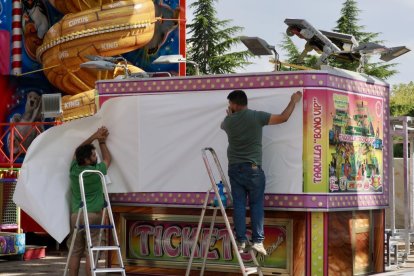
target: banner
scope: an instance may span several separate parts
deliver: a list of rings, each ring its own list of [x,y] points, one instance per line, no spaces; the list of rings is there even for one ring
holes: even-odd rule
[[[372,96],[324,90],[305,90],[304,101],[304,138],[304,171],[305,179],[304,192],[370,192],[381,193],[383,189],[383,103],[383,98]]]

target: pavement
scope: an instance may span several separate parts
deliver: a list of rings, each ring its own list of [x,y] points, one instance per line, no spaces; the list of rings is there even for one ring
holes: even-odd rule
[[[20,260],[14,260],[11,258],[0,258],[0,276],[11,276],[36,275],[59,275],[59,276],[63,275],[67,256],[67,251],[51,251],[46,253],[46,258],[28,260],[24,261]],[[377,274],[374,276],[414,276],[414,250],[412,250],[406,261],[398,266],[393,265],[386,268],[386,272]],[[79,276],[86,276],[84,269],[85,265],[83,259],[81,266],[81,270]],[[117,275],[113,273],[107,273],[107,275]],[[99,275],[105,275],[104,273]]]
[[[0,258],[0,275],[14,276],[33,275],[58,275],[62,276],[63,274],[66,263],[67,252],[57,251],[52,252],[47,252],[45,258],[28,260],[14,260],[15,258],[11,256]],[[81,271],[80,275],[85,276],[84,267],[84,260],[82,265],[81,263]]]

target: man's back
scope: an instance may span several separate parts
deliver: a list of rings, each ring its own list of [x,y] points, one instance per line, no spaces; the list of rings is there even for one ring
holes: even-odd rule
[[[228,136],[228,140],[229,144],[227,152],[229,164],[233,164],[247,162],[251,162],[260,166],[262,162],[262,127],[268,124],[271,114],[266,112],[247,109],[244,109],[227,116],[222,123],[222,127],[226,132]]]
[[[103,192],[102,185],[100,178],[98,174],[85,173],[83,176],[84,182],[84,188],[88,212],[96,212],[101,211],[104,204]],[[74,159],[71,165],[70,171],[71,189],[72,194],[71,205],[71,212],[73,213],[78,211],[81,199],[79,183],[79,176],[82,171],[87,170],[98,170],[105,174],[107,173],[107,169],[105,163],[100,163],[93,166],[92,165],[86,166],[79,166]]]

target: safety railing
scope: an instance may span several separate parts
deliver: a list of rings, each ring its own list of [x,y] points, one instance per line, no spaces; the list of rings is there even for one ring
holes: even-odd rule
[[[32,122],[30,123],[0,123],[0,167],[9,168],[20,167],[28,148],[35,138],[46,129],[52,126],[59,124],[58,122]]]

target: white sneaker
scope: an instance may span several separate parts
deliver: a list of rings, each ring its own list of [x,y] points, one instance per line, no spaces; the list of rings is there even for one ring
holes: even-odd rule
[[[259,253],[260,253],[265,256],[267,255],[267,253],[264,247],[262,242],[258,243],[253,243],[252,248]]]
[[[246,248],[246,242],[242,241],[244,242],[240,242],[236,241],[237,245],[238,249],[237,247],[239,253],[244,253]]]

